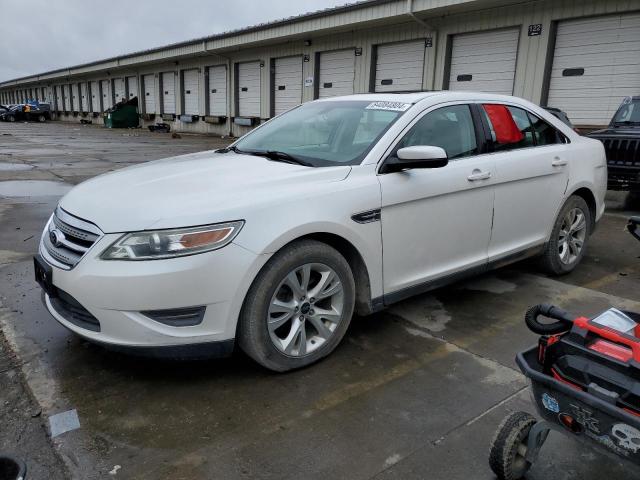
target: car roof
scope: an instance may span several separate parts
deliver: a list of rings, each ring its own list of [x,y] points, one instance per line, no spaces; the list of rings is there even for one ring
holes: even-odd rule
[[[410,103],[414,104],[426,99],[436,99],[440,102],[449,101],[481,101],[498,102],[521,103],[531,104],[530,102],[521,98],[512,96],[472,91],[451,91],[444,90],[440,91],[428,91],[408,93],[368,93],[331,97],[318,100],[319,101],[352,101],[356,100],[365,101],[381,101]]]

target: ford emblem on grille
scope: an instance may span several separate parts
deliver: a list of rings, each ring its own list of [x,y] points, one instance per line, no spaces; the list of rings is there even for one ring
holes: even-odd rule
[[[49,232],[49,237],[52,244],[56,247],[60,247],[64,238],[64,234],[60,231],[56,229],[53,230]]]

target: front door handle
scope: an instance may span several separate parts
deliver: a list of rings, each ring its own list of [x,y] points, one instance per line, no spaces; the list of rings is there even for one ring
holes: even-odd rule
[[[567,160],[562,159],[556,156],[552,162],[552,166],[556,167],[563,166],[567,165]]]
[[[477,169],[474,169],[472,173],[472,174],[467,177],[468,181],[476,181],[485,180],[491,178],[491,172],[484,172]]]

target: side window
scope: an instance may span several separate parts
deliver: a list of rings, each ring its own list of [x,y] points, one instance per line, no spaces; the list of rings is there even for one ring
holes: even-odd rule
[[[482,109],[484,113],[491,130],[494,151],[503,151],[530,147],[535,146],[534,131],[526,111],[519,108],[497,104],[484,104]]]
[[[530,113],[528,113],[529,118],[533,127],[536,143],[538,146],[562,143],[566,143],[565,137],[553,127],[538,117]]]
[[[475,131],[470,109],[468,105],[454,105],[435,110],[426,114],[415,124],[398,144],[396,149],[412,146],[438,146],[445,150],[450,160],[470,156],[478,153]]]

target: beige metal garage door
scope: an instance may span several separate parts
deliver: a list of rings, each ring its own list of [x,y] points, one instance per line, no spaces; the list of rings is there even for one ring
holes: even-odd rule
[[[91,111],[96,113],[100,112],[100,95],[99,86],[97,81],[91,81],[90,84],[91,106]]]
[[[167,114],[176,114],[175,80],[176,72],[165,72],[161,74],[162,92],[162,113]]]
[[[187,115],[199,115],[199,78],[200,74],[198,69],[183,70],[183,87],[184,113]]]
[[[558,22],[557,32],[547,105],[565,110],[574,125],[603,125],[607,124],[625,96],[640,94],[640,14],[623,14],[610,16]]]
[[[319,53],[319,77],[318,94],[319,98],[324,98],[342,95],[349,95],[354,93],[355,65],[355,57],[353,49],[343,50]]]
[[[209,115],[216,116],[227,116],[227,67],[224,65],[215,66],[209,67],[208,87],[209,91]]]
[[[123,78],[113,78],[113,83],[114,99],[115,103],[121,102],[122,100],[126,98],[125,93],[125,84]]]
[[[449,82],[449,90],[468,90],[510,95],[513,91],[518,44],[519,34],[519,29],[507,29],[465,34],[454,35],[452,41]]]
[[[144,92],[144,99],[145,113],[150,114],[156,114],[155,83],[155,79],[154,74],[147,74],[142,77],[143,86]]]
[[[260,81],[261,71],[260,62],[248,62],[238,64],[238,103],[239,109],[238,114],[242,117],[260,117],[261,108]]]
[[[378,45],[376,55],[375,92],[422,91],[425,53],[425,39],[415,41],[397,43],[386,45]]]
[[[103,112],[112,107],[113,103],[112,104],[111,86],[111,82],[108,80],[102,80],[100,83],[101,87],[102,101]]]
[[[274,63],[274,110],[275,116],[287,110],[294,107],[302,102],[302,66],[303,62],[301,56],[295,56],[295,57],[277,58]]]

